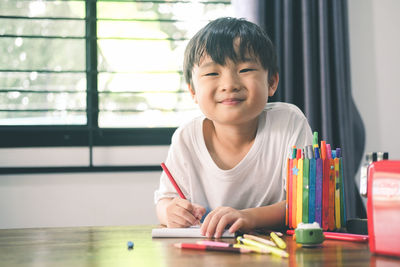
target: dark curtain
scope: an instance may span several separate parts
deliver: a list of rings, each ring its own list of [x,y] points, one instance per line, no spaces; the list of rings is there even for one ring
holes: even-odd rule
[[[333,148],[342,147],[344,162],[345,191],[347,210],[347,218],[366,218],[366,213],[355,183],[355,178],[364,150],[365,136],[363,123],[352,98],[351,89],[348,26],[347,0],[338,0],[332,1],[322,0],[232,0],[239,17],[244,17],[258,24],[267,31],[276,47],[280,72],[280,82],[277,92],[269,101],[280,101],[292,103],[298,106],[305,114],[313,131],[318,131],[320,139],[327,141]]]

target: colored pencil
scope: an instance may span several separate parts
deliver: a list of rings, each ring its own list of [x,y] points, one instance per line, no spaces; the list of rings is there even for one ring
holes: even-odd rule
[[[169,171],[167,167],[164,163],[161,163],[161,166],[164,171],[171,182],[175,189],[182,199],[186,199],[185,195],[183,193],[179,187],[175,180]]]
[[[272,246],[276,246],[276,245],[273,241],[267,240],[267,239],[252,235],[248,234],[244,234],[243,237],[247,239],[257,241],[264,244]]]
[[[316,168],[316,180],[315,201],[315,221],[319,223],[320,227],[322,224],[322,203],[323,183],[323,162],[321,158],[319,158],[319,149],[315,148]]]
[[[284,250],[280,249],[276,247],[270,246],[256,241],[247,239],[239,236],[238,238],[237,236],[237,241],[245,245],[252,246],[268,251],[273,254],[279,256],[288,258],[288,253]]]
[[[303,161],[303,188],[302,199],[303,197],[302,204],[303,205],[302,212],[302,222],[304,223],[308,223],[309,215],[309,173],[310,159],[306,156]]]
[[[325,239],[336,240],[346,241],[359,242],[368,242],[369,238],[369,236],[367,235],[362,235],[345,233],[331,232],[327,232],[325,231],[323,232]],[[286,233],[288,235],[292,235],[296,232],[293,230],[287,230]]]
[[[276,244],[279,248],[284,249],[287,247],[286,243],[281,238],[276,235],[276,233],[272,232],[270,234],[271,238]]]
[[[198,241],[195,243],[202,245],[211,246],[228,247],[233,247],[234,244],[229,243],[225,242],[214,241],[206,240],[201,240],[203,241]]]
[[[297,227],[296,212],[297,214],[297,176],[299,169],[297,169],[297,158],[293,159],[292,180],[292,227],[295,228]]]
[[[322,223],[321,228],[325,231],[329,229],[329,180],[330,166],[329,159],[325,158],[324,160],[323,158],[323,171],[322,192]]]
[[[328,229],[332,231],[333,230],[335,229],[335,189],[336,185],[335,174],[335,167],[334,160],[331,158],[326,160],[329,161],[330,170],[329,168],[329,197],[328,195],[329,200],[328,209],[329,207],[328,216]]]
[[[335,170],[335,181],[336,185],[335,190],[335,219],[336,227],[337,229],[341,228],[341,214],[340,207],[341,209],[340,198],[340,183],[339,164],[339,158],[335,158],[334,160]]]
[[[288,186],[288,197],[286,201],[287,202],[286,204],[288,207],[288,224],[289,228],[292,228],[292,214],[293,204],[292,200],[293,174],[292,167],[293,169],[293,159],[290,159],[289,162],[289,167],[288,174],[289,172],[288,178],[288,182],[287,180]]]
[[[298,224],[302,222],[302,217],[303,213],[302,209],[303,203],[302,205],[303,197],[302,195],[303,191],[303,158],[301,155],[300,158],[298,160],[298,166],[299,172],[297,178],[297,198],[296,217],[296,228]]]
[[[310,161],[309,181],[309,222],[315,222],[315,205],[316,185],[316,162],[315,158],[311,158]]]
[[[253,252],[263,254],[270,254],[271,252],[265,249],[262,249],[257,247],[241,244],[237,243],[232,246],[235,248],[242,248],[251,250],[251,252]]]
[[[290,181],[290,168],[291,170],[290,163],[291,158],[288,158],[287,161],[287,165],[286,182],[286,201],[285,218],[285,225],[288,226],[289,226],[289,211],[291,207],[289,199],[290,197],[289,191],[290,185],[289,187]]]
[[[341,184],[341,223],[343,226],[346,225],[347,218],[346,215],[346,211],[345,192],[345,188],[344,184],[345,184],[343,173],[343,161],[341,157],[340,159],[339,168],[339,172]]]
[[[228,252],[237,253],[249,253],[252,251],[251,250],[243,248],[228,247],[214,246],[209,246],[200,244],[190,243],[177,243],[173,245],[178,248],[185,249],[199,250],[206,251]]]

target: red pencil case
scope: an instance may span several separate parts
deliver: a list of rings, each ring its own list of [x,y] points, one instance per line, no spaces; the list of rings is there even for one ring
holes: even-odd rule
[[[372,253],[396,256],[400,256],[400,161],[383,160],[371,164],[368,169],[368,222],[369,244],[370,250]]]

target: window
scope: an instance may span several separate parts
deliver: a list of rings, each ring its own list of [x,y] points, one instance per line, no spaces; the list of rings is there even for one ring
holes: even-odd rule
[[[218,17],[231,15],[231,5],[229,0],[213,1],[189,1],[69,0],[1,0],[0,5],[0,65],[0,147],[50,146],[147,145],[168,144],[172,133],[179,124],[199,113],[186,88],[182,74],[183,52],[189,38],[210,20]]]

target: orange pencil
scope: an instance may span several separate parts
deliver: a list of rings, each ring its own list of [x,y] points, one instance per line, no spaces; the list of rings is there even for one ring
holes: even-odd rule
[[[326,147],[326,143],[325,141],[321,141],[321,149],[320,147],[321,151],[320,156],[322,160],[325,160],[327,158]]]

